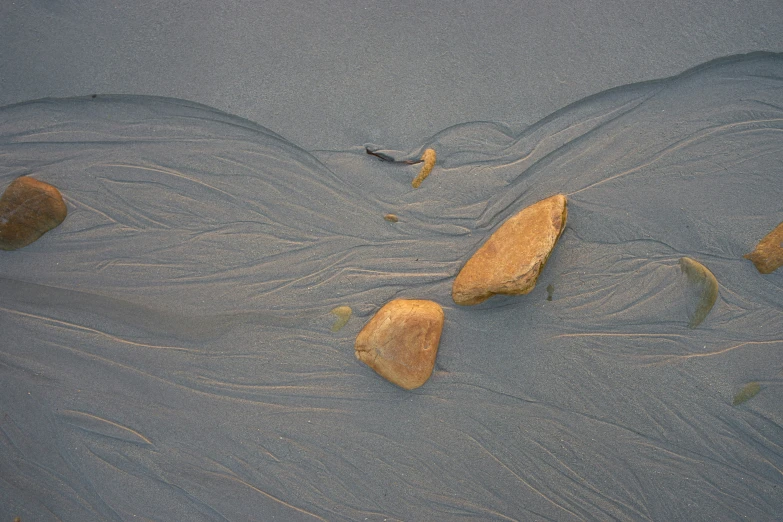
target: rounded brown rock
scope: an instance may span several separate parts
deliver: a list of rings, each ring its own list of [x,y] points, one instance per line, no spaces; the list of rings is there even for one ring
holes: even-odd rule
[[[357,358],[369,366],[378,374],[396,385],[408,390],[421,386],[428,380],[433,370],[445,317],[441,305],[429,300],[395,299],[386,304],[370,319],[357,336],[355,344],[355,353]]]
[[[8,187],[0,198],[0,249],[7,250],[15,250],[28,245],[40,238],[45,233],[59,225],[65,218],[67,214],[67,208],[58,189],[51,185],[27,176],[23,176],[14,180]]]
[[[752,261],[760,274],[769,274],[783,266],[783,222],[781,222],[758,243],[753,252],[745,255],[743,257]]]
[[[567,201],[565,195],[558,194],[529,206],[510,218],[499,227],[463,266],[453,283],[452,296],[455,303],[461,305],[472,305],[479,304],[495,294],[526,294],[532,290],[556,243],[565,228],[567,217]]]

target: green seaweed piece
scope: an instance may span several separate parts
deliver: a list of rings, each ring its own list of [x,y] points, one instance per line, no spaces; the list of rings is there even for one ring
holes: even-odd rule
[[[760,392],[761,388],[759,382],[751,382],[746,384],[740,392],[736,394],[732,402],[732,406],[736,406],[745,402],[756,396]]]
[[[686,276],[690,293],[688,301],[688,315],[690,328],[695,328],[704,320],[711,310],[717,299],[718,295],[718,284],[717,280],[710,270],[700,263],[688,257],[681,257],[679,263],[682,273]]]
[[[546,288],[546,290],[548,294],[546,299],[548,300],[546,301],[552,301],[554,290],[554,285],[550,283]]]
[[[332,332],[336,332],[343,328],[350,318],[352,313],[352,309],[347,306],[338,306],[330,311],[330,313],[334,314],[337,318],[331,329]]]

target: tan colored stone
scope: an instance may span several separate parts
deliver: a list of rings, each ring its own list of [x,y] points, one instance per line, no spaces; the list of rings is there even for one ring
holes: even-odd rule
[[[53,186],[30,177],[23,176],[14,180],[8,187],[0,198],[0,249],[7,250],[14,250],[26,246],[35,241],[45,233],[59,225],[65,218],[67,214],[67,208],[58,189]]]
[[[477,305],[495,294],[526,294],[533,289],[539,276],[566,224],[567,214],[567,201],[565,195],[559,194],[538,202],[524,209],[503,223],[475,253],[467,262],[454,280],[452,292],[453,301],[460,305]]]
[[[753,251],[749,254],[744,255],[743,257],[752,261],[757,269],[762,274],[769,274],[783,266],[783,222],[782,222],[761,240]]]
[[[402,388],[410,390],[421,386],[429,379],[434,366],[444,321],[444,314],[441,306],[430,300],[420,300],[395,299],[384,305],[363,328],[357,336],[355,344],[356,357],[369,366],[381,376]]]

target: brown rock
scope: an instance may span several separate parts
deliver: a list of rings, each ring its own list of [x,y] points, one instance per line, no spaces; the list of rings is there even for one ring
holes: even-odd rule
[[[435,362],[444,320],[444,314],[441,306],[430,300],[420,300],[395,299],[383,306],[363,328],[357,336],[355,344],[356,357],[390,382],[409,390],[423,385],[431,375]]]
[[[23,176],[14,180],[8,187],[0,198],[0,249],[7,250],[14,250],[26,246],[40,238],[43,234],[59,225],[66,218],[67,208],[58,189],[53,186],[30,177]]]
[[[555,195],[527,207],[501,225],[467,262],[456,277],[452,289],[453,300],[460,305],[475,305],[496,294],[526,294],[534,288],[538,277],[566,225],[567,213],[567,203],[565,195]]]
[[[770,274],[783,265],[783,222],[782,222],[761,240],[753,251],[749,254],[744,255],[743,257],[752,261],[759,272],[763,274]]]

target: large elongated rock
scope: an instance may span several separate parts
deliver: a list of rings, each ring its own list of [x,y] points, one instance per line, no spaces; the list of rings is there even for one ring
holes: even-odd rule
[[[384,305],[363,328],[357,336],[355,344],[356,357],[389,381],[405,389],[414,389],[424,384],[429,378],[433,369],[437,353],[444,320],[443,310],[436,302],[426,300],[395,299]]]
[[[783,221],[778,226],[765,236],[757,245],[753,252],[742,256],[752,261],[761,274],[768,274],[773,272],[783,265]]]
[[[45,233],[59,225],[66,218],[67,208],[58,189],[51,185],[27,176],[23,176],[14,180],[8,187],[0,198],[0,249],[7,250],[15,250],[28,245],[38,239]]]
[[[460,305],[474,305],[482,302],[495,294],[526,294],[533,289],[539,276],[566,224],[567,214],[567,201],[565,195],[559,194],[538,202],[524,209],[503,223],[475,253],[467,262],[454,280],[452,292],[453,301]]]

